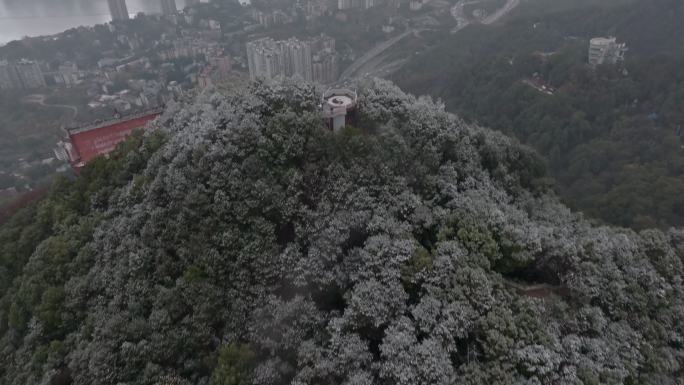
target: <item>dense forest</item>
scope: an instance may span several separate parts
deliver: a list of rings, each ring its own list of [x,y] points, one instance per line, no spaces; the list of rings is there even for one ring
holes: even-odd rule
[[[397,84],[415,94],[429,94],[444,101],[446,107],[468,121],[496,129],[515,137],[539,151],[544,157],[550,173],[557,181],[557,191],[570,206],[609,223],[638,229],[684,225],[684,153],[682,149],[684,90],[684,46],[680,43],[684,29],[684,2],[667,0],[580,0],[571,2],[556,0],[532,0],[520,6],[503,24],[494,26],[473,25],[448,39],[427,53],[417,57],[395,76]],[[587,63],[589,38],[612,35],[628,45],[627,61],[622,65],[590,68]],[[547,87],[554,95],[539,90],[541,86]]]
[[[548,187],[541,159],[534,152],[502,134],[467,124],[430,99],[408,96],[390,83],[377,80],[358,85],[360,97],[356,125],[336,134],[323,129],[315,89],[302,85],[255,84],[229,93],[204,93],[194,104],[170,106],[151,131],[134,136],[109,157],[89,164],[78,180],[58,180],[43,200],[22,210],[0,229],[0,384],[220,385],[341,384],[355,385],[632,384],[679,385],[684,377],[684,232],[595,227],[560,204]]]

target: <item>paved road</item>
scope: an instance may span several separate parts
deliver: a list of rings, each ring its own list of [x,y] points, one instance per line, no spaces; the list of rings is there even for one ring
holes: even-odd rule
[[[408,36],[412,34],[421,32],[421,30],[411,29],[402,34],[377,45],[354,62],[344,71],[340,77],[341,82],[354,78],[362,77],[364,73],[357,73],[362,69],[370,62],[375,59],[387,50]],[[478,3],[482,0],[461,0],[451,9],[452,15],[456,18],[458,25],[451,33],[457,32],[469,24],[467,19],[464,14],[463,9],[465,5]],[[491,24],[495,22],[519,5],[520,0],[507,0],[506,4],[494,13],[482,21],[483,24]]]
[[[488,25],[493,23],[497,21],[508,13],[520,4],[520,0],[507,0],[507,3],[501,8],[494,13],[490,15],[482,21],[483,24]]]
[[[467,26],[470,22],[468,18],[466,17],[464,9],[466,5],[476,4],[482,2],[482,0],[476,0],[472,1],[464,0],[460,0],[452,7],[450,11],[452,16],[456,21],[458,25],[451,31],[454,33],[459,31]]]
[[[457,22],[457,26],[452,31],[453,34],[458,32],[470,24],[470,21],[463,10],[466,5],[476,4],[481,2],[481,0],[476,0],[472,1],[466,0],[461,0],[451,8],[451,13]],[[488,25],[492,24],[500,19],[520,4],[520,0],[507,0],[506,4],[495,12],[480,22],[483,24]]]
[[[388,49],[402,40],[406,37],[416,32],[416,30],[408,30],[402,34],[377,45],[349,66],[340,77],[341,80],[349,79],[353,77],[358,77],[357,71],[364,66],[364,65],[378,56]]]
[[[28,103],[38,104],[44,107],[55,108],[68,109],[73,112],[71,119],[74,120],[77,116],[79,112],[78,108],[74,106],[69,105],[55,104],[49,104],[45,103],[45,99],[46,99],[45,95],[39,94],[35,94],[33,95],[29,95],[23,100]]]

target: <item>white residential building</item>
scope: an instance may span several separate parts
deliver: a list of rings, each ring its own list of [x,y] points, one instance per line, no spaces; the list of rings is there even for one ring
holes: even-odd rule
[[[625,43],[617,43],[616,38],[614,37],[599,37],[591,39],[589,49],[589,64],[594,67],[603,64],[616,64],[623,61],[627,48]]]

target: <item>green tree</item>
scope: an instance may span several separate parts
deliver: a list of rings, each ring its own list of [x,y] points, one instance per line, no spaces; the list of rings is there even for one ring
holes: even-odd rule
[[[250,385],[255,365],[255,354],[252,350],[249,345],[243,344],[232,344],[224,346],[220,349],[216,367],[212,373],[210,385]]]

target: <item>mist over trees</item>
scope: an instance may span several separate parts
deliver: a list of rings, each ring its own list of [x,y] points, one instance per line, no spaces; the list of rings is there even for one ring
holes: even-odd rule
[[[329,384],[362,385],[379,384],[681,384],[684,359],[684,295],[682,286],[684,231],[641,231],[592,226],[560,204],[548,189],[542,162],[533,151],[498,133],[465,123],[429,99],[407,95],[388,82],[376,80],[361,84],[358,123],[336,135],[323,129],[315,90],[307,85],[257,83],[233,93],[204,93],[192,104],[170,105],[155,130],[127,141],[110,159],[91,163],[77,181],[59,181],[44,200],[22,211],[0,229],[0,382],[4,384]]]
[[[523,3],[498,26],[473,25],[444,40],[430,51],[415,57],[393,77],[402,88],[415,94],[428,94],[443,100],[448,109],[465,119],[505,133],[532,147],[542,155],[557,185],[556,191],[569,206],[605,223],[637,229],[679,227],[684,226],[684,154],[682,147],[684,117],[681,106],[684,102],[684,82],[680,69],[684,63],[684,54],[681,37],[684,32],[684,2],[668,0],[575,0],[533,0]],[[587,63],[589,39],[600,36],[614,36],[628,47],[625,64],[616,66],[606,65],[593,70]],[[531,78],[553,90],[553,96],[529,86]]]

